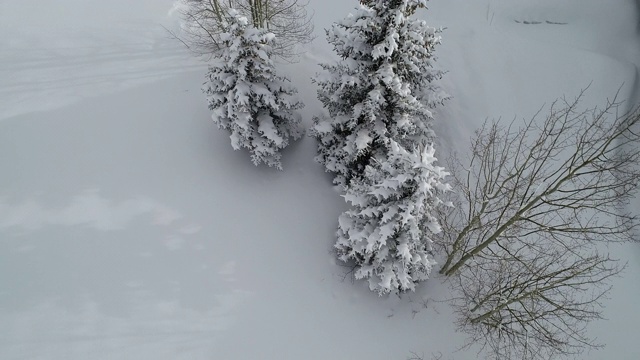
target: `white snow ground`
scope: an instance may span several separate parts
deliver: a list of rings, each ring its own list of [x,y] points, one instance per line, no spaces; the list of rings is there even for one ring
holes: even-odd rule
[[[476,359],[475,352],[454,351],[464,340],[453,328],[438,278],[401,298],[379,298],[360,283],[352,284],[330,252],[337,218],[344,206],[321,167],[313,163],[314,145],[310,138],[295,144],[285,153],[284,172],[252,166],[246,153],[232,151],[226,134],[214,128],[200,90],[205,68],[166,35],[160,24],[171,27],[174,20],[166,16],[172,0],[51,0],[3,0],[0,11],[0,359],[191,359],[358,359],[377,360],[404,359],[413,351],[419,354],[443,353],[443,359]],[[485,117],[528,117],[544,104],[563,94],[572,95],[591,83],[586,105],[598,105],[622,86],[622,96],[640,101],[638,78],[640,46],[638,4],[631,0],[432,0],[430,11],[424,13],[429,23],[447,27],[439,53],[439,64],[450,71],[443,83],[454,98],[438,114],[442,153],[465,145],[465,140]],[[639,359],[637,300],[640,296],[640,245],[611,248],[613,253],[630,263],[625,276],[615,282],[611,300],[605,301],[607,321],[592,324],[590,331],[609,347],[585,355],[583,359]],[[292,76],[306,105],[307,120],[320,109],[309,76],[318,71],[317,61],[333,57],[322,36],[322,29],[348,12],[357,1],[312,0],[319,37],[299,64],[281,67]]]

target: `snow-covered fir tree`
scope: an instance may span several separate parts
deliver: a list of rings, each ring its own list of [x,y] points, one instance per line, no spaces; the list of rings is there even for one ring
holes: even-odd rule
[[[333,25],[327,32],[327,39],[342,60],[332,64],[321,64],[326,74],[317,76],[315,80],[319,87],[318,96],[329,115],[315,118],[310,134],[318,140],[318,155],[316,159],[336,175],[334,183],[344,186],[363,174],[366,167],[374,159],[384,160],[389,138],[409,149],[433,136],[430,126],[432,116],[431,109],[449,98],[434,81],[442,77],[443,72],[434,68],[434,48],[440,41],[439,30],[429,26],[423,21],[409,18],[419,8],[425,8],[427,0],[362,0],[360,6],[354,14]]]
[[[432,214],[435,207],[443,204],[438,195],[451,189],[449,185],[444,183],[443,179],[447,174],[442,167],[436,166],[433,145],[422,146],[416,151],[409,151],[394,141],[390,141],[388,161],[380,163],[374,161],[365,167],[364,176],[355,178],[346,191],[345,198],[353,207],[339,217],[338,238],[336,246],[339,258],[346,262],[354,261],[356,268],[354,274],[357,279],[368,279],[370,289],[381,295],[406,291],[415,289],[415,284],[428,278],[432,267],[435,262],[431,256],[431,235],[440,232],[440,227],[437,220]]]
[[[228,130],[231,134],[231,143],[234,149],[246,148],[250,151],[252,160],[255,165],[262,163],[282,169],[280,151],[288,145],[291,138],[298,139],[302,133],[300,126],[301,117],[295,110],[302,108],[303,104],[292,97],[298,91],[289,84],[289,80],[276,74],[275,66],[271,58],[273,45],[276,40],[274,35],[263,29],[257,29],[249,25],[247,18],[232,10],[223,25],[225,31],[220,34],[220,43],[224,44],[209,68],[203,90],[206,94],[210,109],[213,110],[212,118],[219,128]]]

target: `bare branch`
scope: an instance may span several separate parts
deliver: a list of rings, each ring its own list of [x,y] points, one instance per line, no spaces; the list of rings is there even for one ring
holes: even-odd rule
[[[551,104],[544,119],[538,122],[540,113],[519,125],[515,120],[505,127],[496,122],[486,122],[476,133],[471,145],[471,154],[465,162],[453,156],[447,164],[459,196],[453,200],[456,208],[443,208],[440,215],[442,226],[438,245],[446,257],[441,273],[449,277],[454,296],[453,307],[459,318],[457,325],[482,347],[500,358],[540,359],[578,353],[587,347],[601,346],[586,336],[587,323],[601,317],[601,300],[609,289],[609,280],[624,268],[603,252],[599,244],[634,241],[633,234],[638,228],[638,215],[629,212],[626,206],[636,194],[640,173],[640,108],[636,107],[627,112],[621,111],[622,103],[615,97],[601,108],[578,110],[583,90],[574,100],[563,98]]]
[[[535,117],[526,122],[520,130],[513,132],[514,121],[506,128],[487,123],[476,133],[468,168],[462,173],[459,159],[449,163],[455,186],[461,193],[468,210],[457,217],[467,218],[454,240],[449,240],[451,251],[440,273],[451,275],[473,257],[510,232],[517,231],[519,236],[538,234],[543,231],[552,236],[581,241],[632,241],[632,231],[638,227],[637,216],[628,212],[625,207],[634,196],[640,175],[640,146],[627,146],[631,144],[640,144],[640,136],[632,130],[640,121],[640,112],[637,108],[630,113],[618,114],[620,104],[615,98],[601,110],[595,109],[584,111],[576,110],[583,93],[573,101],[560,100],[552,105],[546,119],[538,126]],[[613,120],[608,119],[610,114],[617,114]],[[474,238],[473,244],[464,240]]]
[[[180,33],[170,32],[173,37],[177,38],[186,45],[192,51],[198,55],[212,55],[219,50],[222,45],[219,36],[223,31],[225,18],[230,8],[247,17],[253,27],[265,29],[274,34],[277,40],[273,47],[274,55],[286,61],[294,61],[299,54],[298,45],[303,45],[312,41],[314,28],[312,20],[314,14],[309,14],[305,7],[309,4],[300,0],[229,0],[225,2],[218,0],[181,0],[179,11],[183,21]]]

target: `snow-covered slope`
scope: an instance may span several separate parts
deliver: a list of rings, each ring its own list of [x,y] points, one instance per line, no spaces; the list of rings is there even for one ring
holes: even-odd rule
[[[200,89],[205,69],[167,36],[160,24],[171,27],[171,0],[104,1],[90,0],[6,0],[0,3],[0,359],[240,359],[405,359],[412,352],[419,354],[443,353],[443,359],[476,359],[475,352],[454,351],[465,339],[455,333],[439,278],[402,297],[379,298],[362,283],[352,283],[348,273],[331,252],[337,218],[345,206],[320,166],[312,161],[316,147],[308,137],[290,147],[283,156],[285,172],[252,165],[246,153],[232,151],[227,134],[215,128]],[[440,65],[450,71],[442,83],[454,98],[437,114],[441,153],[465,148],[468,137],[485,117],[529,117],[545,103],[564,94],[571,96],[591,83],[586,105],[601,103],[621,86],[622,96],[640,100],[637,74],[640,63],[639,10],[632,0],[459,0],[432,0],[430,10],[422,14],[432,24],[447,27],[438,53]],[[592,324],[592,333],[610,346],[586,355],[584,359],[640,359],[636,327],[640,320],[634,301],[640,297],[640,247],[630,245],[611,249],[618,256],[630,262],[626,275],[616,281],[605,314],[611,321]],[[294,80],[306,105],[307,122],[320,109],[309,76],[319,70],[315,63],[333,56],[322,35],[322,28],[346,14],[356,1],[313,1],[319,37],[299,63],[280,67]]]

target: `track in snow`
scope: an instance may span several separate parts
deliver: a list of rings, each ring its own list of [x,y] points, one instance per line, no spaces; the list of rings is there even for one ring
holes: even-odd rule
[[[197,60],[177,40],[169,38],[167,32],[158,24],[121,24],[107,31],[97,28],[73,28],[53,30],[44,37],[39,29],[22,29],[6,39],[0,50],[0,120],[27,112],[47,110],[65,105],[87,97],[110,93],[133,86],[165,78],[197,68],[204,68],[205,64]]]

